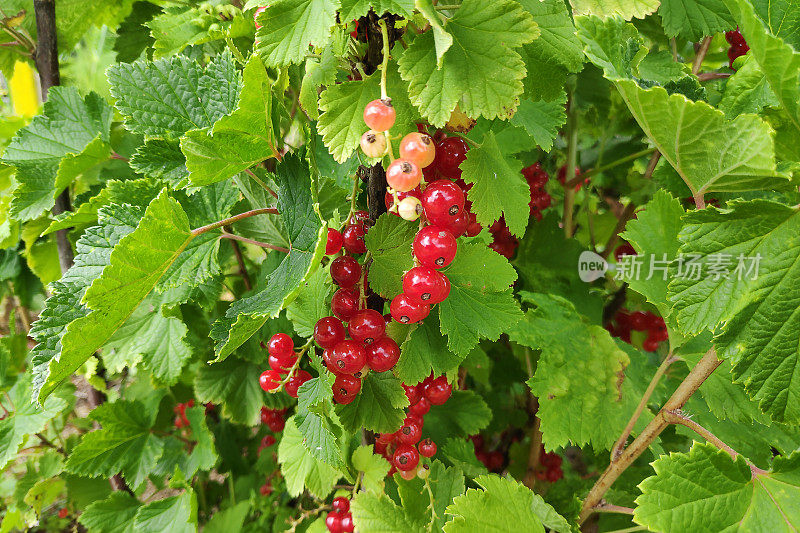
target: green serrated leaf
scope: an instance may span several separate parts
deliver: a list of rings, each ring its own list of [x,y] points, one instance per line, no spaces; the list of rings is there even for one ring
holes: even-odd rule
[[[361,391],[351,403],[337,407],[337,413],[342,424],[345,429],[352,432],[364,428],[383,433],[395,431],[400,428],[405,417],[405,409],[409,403],[399,380],[389,372],[371,372],[363,379]]]
[[[518,99],[523,90],[522,80],[525,76],[525,66],[519,54],[513,50],[538,37],[539,30],[531,15],[515,2],[503,0],[487,4],[479,0],[465,0],[447,23],[447,33],[452,37],[453,43],[442,56],[442,31],[423,33],[416,38],[398,61],[399,72],[409,84],[408,90],[411,101],[432,125],[444,126],[457,104],[471,118],[482,116],[489,119],[509,117],[518,104]],[[453,84],[452,80],[463,80]]]
[[[404,383],[411,385],[421,382],[432,373],[438,376],[449,372],[458,368],[464,358],[454,354],[448,349],[446,339],[441,335],[439,320],[437,314],[432,314],[420,323],[414,326],[401,346],[401,357],[393,370]]]
[[[340,5],[338,0],[283,0],[269,4],[265,11],[258,15],[257,23],[261,26],[256,33],[256,53],[260,55],[267,66],[280,66],[302,62],[306,55],[309,47],[324,47],[329,40],[332,26],[336,23],[336,12]]]
[[[351,506],[354,525],[360,531],[365,531],[386,533],[399,532],[415,532],[421,530],[417,517],[412,517],[407,514],[404,509],[396,504],[386,495],[382,493],[377,494],[369,491],[364,491],[358,493],[352,500]]]
[[[520,531],[545,533],[541,518],[535,511],[535,505],[542,498],[518,482],[509,478],[504,478],[494,475],[483,475],[474,480],[482,489],[470,489],[463,495],[456,497],[447,508],[447,514],[455,517],[443,527],[444,533],[464,533],[476,531]]]
[[[19,130],[5,151],[0,162],[15,167],[18,187],[14,190],[10,213],[13,218],[24,221],[36,218],[54,205],[56,196],[80,174],[108,158],[110,152],[109,139],[112,111],[109,105],[97,93],[91,93],[83,99],[75,88],[56,87],[50,92],[42,114],[37,116],[30,124]]]
[[[230,53],[223,53],[214,58],[205,69],[198,63],[184,56],[177,56],[152,62],[140,61],[130,64],[117,64],[109,69],[108,76],[117,108],[124,118],[126,127],[132,132],[158,138],[176,139],[188,131],[212,126],[218,119],[233,112],[241,86],[241,80]]]
[[[780,105],[771,89],[764,73],[755,60],[750,59],[745,61],[726,83],[722,98],[718,106],[730,120],[744,113],[760,113],[764,107]]]
[[[553,141],[557,136],[561,128],[566,122],[566,114],[565,110],[566,94],[564,93],[561,98],[551,101],[540,100],[536,101],[523,100],[510,122],[523,128],[543,150],[548,151],[552,148]]]
[[[195,393],[199,401],[204,403],[211,402],[222,407],[222,414],[233,421],[251,426],[258,424],[260,420],[260,411],[264,403],[264,393],[258,385],[258,378],[262,370],[259,366],[233,357],[222,362],[202,367],[198,373],[194,383]]]
[[[477,434],[489,425],[492,418],[492,413],[484,400],[476,392],[469,390],[453,391],[446,404],[441,406],[432,406],[426,417],[426,423],[425,432],[429,431],[435,442],[442,442],[449,436],[461,436],[465,437]]]
[[[508,330],[522,318],[522,314],[509,288],[516,281],[517,274],[506,259],[484,245],[476,244],[460,244],[456,257],[451,265],[444,271],[451,283],[451,292],[447,299],[439,305],[439,316],[442,333],[448,336],[448,347],[456,355],[464,357],[476,346],[480,338],[495,340],[504,332]],[[483,272],[493,272],[492,276],[488,279]]]
[[[286,482],[288,492],[293,496],[297,496],[307,489],[311,493],[320,498],[325,498],[331,491],[334,485],[342,475],[339,471],[313,456],[302,443],[302,436],[293,419],[289,419],[284,430],[278,449],[278,461],[281,466],[281,472]]]
[[[639,486],[643,494],[637,498],[634,519],[638,523],[654,530],[721,531],[743,532],[764,529],[777,533],[795,531],[800,524],[800,470],[797,453],[787,459],[777,458],[771,471],[754,474],[741,455],[734,461],[727,453],[707,444],[695,443],[688,454],[678,453],[662,456],[652,464],[656,475],[645,479]]]
[[[106,499],[97,501],[88,506],[79,516],[78,521],[90,530],[100,533],[134,533],[134,517],[142,505],[134,496],[122,491],[117,491],[111,493]]]
[[[101,429],[86,434],[67,459],[66,470],[74,474],[92,477],[102,476],[109,477],[119,473],[134,487],[138,487],[144,482],[163,451],[163,440],[151,433],[155,413],[150,413],[138,402],[119,401],[103,404],[91,412],[90,417],[102,425]]]
[[[133,170],[143,175],[165,180],[175,189],[183,188],[188,182],[188,170],[186,166],[186,159],[180,149],[179,142],[154,139],[143,143],[132,156],[129,163]]]
[[[391,298],[402,292],[402,275],[413,267],[412,242],[418,230],[418,225],[408,222],[393,214],[385,213],[379,217],[376,223],[367,233],[365,237],[365,243],[372,256],[372,263],[369,270],[369,283],[371,288],[385,298]]]
[[[340,17],[343,23],[366,15],[371,8],[379,17],[387,12],[400,15],[406,18],[412,18],[414,9],[414,0],[344,0],[341,2]]]
[[[576,35],[576,30],[566,4],[561,0],[523,0],[519,3],[532,15],[541,32],[540,36],[532,42],[524,46],[526,52],[542,60],[561,65],[571,72],[579,72],[584,64],[584,57],[581,44]]]
[[[315,324],[322,318],[330,315],[329,299],[332,289],[332,282],[328,267],[320,268],[305,280],[300,286],[300,291],[295,299],[287,308],[287,317],[291,322],[296,333],[301,337],[308,338],[312,337]]]
[[[627,403],[623,401],[622,378],[629,361],[628,355],[617,346],[606,330],[599,326],[587,324],[568,301],[556,296],[531,294],[529,298],[538,308],[527,312],[526,319],[508,333],[512,340],[530,348],[542,350],[535,373],[528,383],[540,403],[538,415],[541,421],[543,441],[548,449],[558,448],[571,442],[579,446],[590,443],[597,448],[610,448],[624,427],[631,413],[626,410]],[[591,424],[583,424],[587,417],[595,422]]]
[[[360,446],[353,452],[351,461],[354,469],[363,474],[361,478],[361,486],[364,490],[379,494],[383,492],[385,483],[384,482],[391,466],[389,462],[382,456],[374,454],[372,446]]]
[[[253,55],[244,70],[242,91],[237,107],[232,113],[217,120],[213,127],[190,131],[181,139],[181,149],[186,157],[186,164],[191,182],[195,185],[205,185],[227,179],[270,157],[278,157],[272,114],[272,102],[271,81],[263,64],[258,56]]]
[[[674,37],[679,36],[690,41],[699,41],[705,36],[736,28],[736,23],[722,0],[662,0],[659,12],[665,32],[668,37]]]
[[[625,20],[629,20],[633,18],[642,18],[654,12],[659,8],[660,0],[571,0],[574,15],[595,15],[602,18],[606,18],[618,16]]]

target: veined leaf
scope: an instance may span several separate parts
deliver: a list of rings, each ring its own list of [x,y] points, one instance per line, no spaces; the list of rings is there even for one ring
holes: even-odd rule
[[[310,46],[317,47],[324,47],[329,40],[332,26],[336,23],[336,12],[340,5],[339,0],[282,0],[267,4],[267,9],[258,16],[258,24],[262,27],[256,31],[256,51],[268,66],[280,66],[302,62]]]
[[[365,237],[365,243],[372,256],[372,263],[369,270],[369,283],[371,288],[385,298],[392,298],[402,292],[402,275],[413,267],[412,243],[419,227],[414,223],[410,223],[393,214],[385,213],[379,217],[375,225],[369,229]]]
[[[409,404],[400,381],[389,372],[371,372],[363,379],[361,391],[352,402],[337,408],[337,413],[344,428],[351,432],[363,427],[376,432],[392,432],[399,429],[405,417],[405,409]]]
[[[302,436],[293,419],[288,419],[278,449],[278,460],[281,465],[281,472],[286,481],[288,492],[295,497],[306,489],[319,498],[325,498],[331,491],[335,483],[342,475],[338,470],[330,466],[313,456],[302,443]]]
[[[656,11],[660,4],[659,0],[571,0],[574,15],[594,15],[603,18],[618,16],[626,20],[634,18],[642,18]]]

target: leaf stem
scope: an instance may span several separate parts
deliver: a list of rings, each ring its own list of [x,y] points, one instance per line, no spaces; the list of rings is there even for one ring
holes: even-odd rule
[[[602,502],[594,509],[598,512],[611,513],[616,513],[632,515],[634,514],[634,509],[627,507],[611,504],[606,502]]]
[[[704,198],[704,195],[702,191],[699,191],[693,195],[693,198],[697,209],[705,209],[706,206]]]
[[[40,432],[34,434],[44,445],[55,450],[66,457],[67,455],[64,449],[60,446],[54,444],[48,439]]]
[[[425,486],[429,496],[429,504],[431,512],[431,520],[429,524],[429,531],[433,531],[433,528],[437,515],[435,511],[435,499],[430,485],[429,478],[425,478]]]
[[[387,24],[384,19],[380,19],[378,22],[381,31],[383,46],[383,53],[381,67],[381,79],[380,83],[381,93],[381,99],[388,99],[386,84],[386,82],[390,49]]]
[[[290,250],[286,248],[262,242],[254,240],[230,233],[225,232],[220,236],[223,238],[230,239],[234,241],[238,241],[258,246],[263,248],[285,253],[290,253]]]
[[[278,196],[275,191],[268,186],[249,168],[244,171],[255,181],[270,194],[277,200]]]
[[[697,75],[701,67],[703,61],[710,47],[712,40],[712,36],[706,36],[701,43],[693,63],[692,70],[692,74]]]
[[[214,223],[191,230],[191,235],[196,236],[205,233],[250,217],[262,214],[279,214],[276,208],[261,208],[242,213],[222,220]]]
[[[686,416],[679,410],[672,410],[664,412],[665,420],[670,423],[682,425],[692,430],[718,448],[728,453],[734,460],[739,454],[735,450],[721,440],[708,430]]]
[[[711,349],[700,360],[681,383],[670,398],[665,403],[659,412],[630,445],[626,447],[622,454],[611,462],[592,488],[583,503],[578,522],[582,524],[593,514],[605,494],[622,473],[640,456],[670,424],[666,419],[665,412],[680,409],[722,362],[717,357],[715,350]]]
[[[578,117],[577,106],[571,97],[568,106],[567,129],[568,152],[567,157],[566,176],[574,176],[577,165],[578,122]],[[567,238],[571,238],[574,232],[573,215],[574,200],[576,192],[573,187],[565,187],[565,192],[562,221],[565,234]]]
[[[626,206],[620,216],[615,227],[606,244],[601,255],[602,257],[607,258],[613,251],[619,238],[619,234],[623,232],[628,222],[633,216],[637,206],[631,201]]]
[[[435,6],[436,11],[450,10],[454,10],[458,9],[462,6],[458,4],[452,4],[448,5],[439,5]]]
[[[657,369],[637,407],[620,437],[612,448],[611,457],[612,461],[616,460],[623,452],[626,442],[633,430],[637,421],[646,408],[648,402],[660,380],[669,368],[678,358],[669,354]]]
[[[596,168],[592,168],[581,175],[570,180],[565,183],[564,187],[573,187],[582,182],[587,178],[609,169],[650,154],[657,150],[654,148],[648,148],[621,158]]]

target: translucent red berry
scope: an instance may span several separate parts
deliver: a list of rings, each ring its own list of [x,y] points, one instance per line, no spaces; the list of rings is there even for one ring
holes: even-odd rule
[[[412,445],[400,444],[393,455],[392,462],[398,470],[407,472],[416,468],[419,462],[419,454],[416,448]]]
[[[362,271],[361,266],[354,258],[347,256],[343,256],[335,259],[331,262],[330,270],[331,276],[334,282],[341,287],[346,288],[351,287],[359,281]]]
[[[422,396],[422,386],[420,385],[408,386],[410,385],[403,384],[404,391],[407,398],[412,405],[419,401]]]
[[[291,368],[297,360],[297,356],[293,352],[287,357],[277,357],[271,354],[268,357],[268,363],[271,369],[275,370],[280,374],[287,374]]]
[[[337,511],[332,511],[327,514],[325,522],[327,528],[330,533],[344,533],[342,526],[342,518],[344,514]]]
[[[386,179],[389,186],[397,191],[403,192],[410,191],[419,185],[423,177],[420,168],[412,162],[402,159],[395,159],[386,170]]]
[[[390,304],[390,311],[393,319],[403,324],[409,324],[418,322],[428,316],[431,307],[427,304],[422,304],[414,301],[405,294],[400,294],[394,298]]]
[[[460,137],[455,136],[444,139],[436,148],[435,166],[445,176],[455,179],[461,176],[460,164],[465,160],[469,146],[465,140]]]
[[[452,386],[447,380],[446,376],[442,375],[425,384],[423,393],[430,403],[434,405],[442,405],[450,398],[452,391]]]
[[[290,378],[285,385],[284,389],[291,397],[298,398],[298,390],[301,385],[312,378],[311,374],[304,370],[298,369]]]
[[[344,246],[347,251],[352,254],[361,254],[367,251],[366,245],[364,240],[364,236],[366,233],[366,226],[362,223],[348,224],[344,231],[343,236]]]
[[[277,333],[271,337],[268,343],[267,348],[270,355],[273,355],[279,358],[287,358],[294,353],[294,346],[293,341],[290,336],[284,333]]]
[[[420,168],[428,167],[434,161],[436,152],[435,146],[432,138],[428,134],[414,132],[406,135],[401,141],[399,149],[400,157],[413,162]]]
[[[338,253],[341,249],[343,245],[343,237],[341,233],[337,230],[328,227],[327,233],[326,250],[326,255],[334,255]]]
[[[353,374],[361,370],[366,365],[366,353],[362,344],[354,340],[344,340],[334,346],[330,354],[330,359],[332,362],[334,371],[343,374]]]
[[[431,403],[424,396],[415,403],[410,406],[408,413],[413,416],[422,417],[428,413],[430,409]]]
[[[341,341],[345,339],[345,330],[340,318],[330,317],[324,317],[317,321],[314,327],[313,336],[318,345],[324,349],[333,347]]]
[[[361,380],[351,375],[343,374],[337,374],[332,389],[333,397],[336,402],[340,404],[348,404],[353,401],[360,391],[361,389]]]
[[[437,451],[437,446],[431,439],[427,439],[427,438],[419,442],[418,446],[417,446],[420,454],[424,457],[429,458],[433,457]]]
[[[364,121],[369,128],[377,132],[383,132],[388,130],[394,125],[396,117],[396,112],[391,102],[391,99],[386,99],[374,100],[368,103],[365,108],[363,114]]]
[[[355,290],[348,288],[341,288],[335,292],[331,302],[331,308],[334,314],[343,321],[349,321],[354,314],[359,310],[359,296]]]
[[[438,180],[429,184],[425,189],[422,196],[422,203],[426,218],[433,225],[446,226],[452,223],[456,216],[464,210],[465,198],[463,191],[457,184],[449,180]]]
[[[403,293],[409,297],[412,301],[432,305],[437,304],[445,300],[449,294],[450,290],[450,283],[447,277],[440,272],[430,267],[423,266],[411,268],[402,278],[403,288]]]
[[[457,243],[455,237],[447,230],[443,228],[435,226],[428,226],[420,230],[415,237],[413,243],[413,251],[415,256],[421,264],[432,268],[439,269],[447,266],[452,262],[455,257],[457,249]]]
[[[402,444],[406,444],[411,445],[416,444],[420,440],[422,432],[422,426],[415,417],[406,418],[406,419],[397,433],[397,440]]]
[[[353,340],[367,344],[374,342],[384,336],[386,324],[382,314],[377,311],[369,309],[356,312],[348,323],[348,332]]]
[[[332,503],[333,510],[338,511],[343,513],[347,513],[350,509],[350,502],[348,498],[342,497],[335,497]]]
[[[392,338],[384,336],[372,343],[366,348],[367,362],[367,366],[372,370],[376,372],[384,372],[393,368],[399,359],[400,355],[400,349],[398,345]]]
[[[260,375],[259,380],[260,385],[263,390],[269,392],[275,390],[280,387],[282,379],[281,375],[277,371],[273,370],[267,370]]]

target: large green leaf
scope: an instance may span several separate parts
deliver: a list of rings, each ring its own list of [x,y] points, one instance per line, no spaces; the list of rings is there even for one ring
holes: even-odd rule
[[[525,66],[519,54],[513,49],[531,41],[539,35],[539,30],[531,15],[515,2],[504,0],[487,3],[477,0],[465,0],[445,26],[454,42],[441,57],[441,64],[437,59],[437,45],[435,32],[422,33],[414,40],[398,62],[400,73],[409,84],[408,90],[411,101],[432,125],[444,126],[457,104],[469,117],[506,118],[513,113],[523,89],[522,80],[525,76]]]
[[[526,52],[544,61],[561,65],[573,73],[580,70],[584,62],[584,57],[581,44],[576,35],[576,30],[566,4],[563,0],[522,0],[521,4],[533,17],[541,32],[539,38],[524,46]]]
[[[229,53],[223,53],[214,58],[205,69],[198,62],[181,55],[153,62],[140,61],[130,64],[115,64],[108,72],[112,95],[116,98],[116,107],[124,117],[126,127],[132,132],[160,138],[178,138],[188,131],[212,126],[216,121],[234,110],[241,85],[241,78]]]
[[[345,22],[365,16],[371,8],[379,17],[386,12],[397,14],[407,18],[412,18],[414,10],[414,0],[342,0],[340,12],[341,21]]]
[[[489,132],[485,136],[481,146],[468,150],[466,159],[461,165],[465,182],[474,184],[467,194],[468,199],[472,202],[472,209],[482,226],[490,226],[502,216],[512,233],[521,237],[525,232],[529,217],[530,187],[520,172],[522,164],[506,157],[501,150],[493,133]],[[526,107],[524,112],[532,111]]]
[[[707,444],[695,443],[688,453],[676,453],[662,456],[652,464],[656,475],[645,479],[639,486],[643,494],[637,498],[634,519],[638,523],[657,531],[749,532],[753,531],[794,532],[800,527],[800,458],[796,453],[788,459],[776,457],[772,470],[764,473],[753,473],[742,456],[733,461],[727,453]]]
[[[179,203],[162,192],[149,206],[135,230],[121,239],[110,254],[107,267],[103,262],[100,266],[76,264],[74,275],[93,280],[80,301],[89,309],[88,313],[75,309],[65,316],[44,314],[52,319],[59,332],[52,331],[48,321],[33,331],[36,336],[49,338],[48,346],[34,354],[34,393],[41,401],[85,362],[128,318],[152,289],[159,279],[193,238],[187,217]],[[67,304],[78,302],[74,295],[63,293]],[[83,277],[80,269],[88,270]]]
[[[476,531],[494,532],[509,531],[544,532],[543,519],[537,512],[541,509],[541,498],[516,480],[492,475],[483,475],[474,480],[482,489],[470,489],[463,495],[456,497],[448,507],[446,512],[454,518],[444,526],[445,533],[468,533]]]
[[[699,41],[705,36],[714,34],[722,31],[735,29],[736,24],[732,16],[726,7],[724,0],[662,0],[659,12],[666,34],[670,37],[678,36],[691,41]]]
[[[656,11],[660,4],[659,0],[571,0],[574,15],[595,15],[602,18],[605,18],[618,16],[626,20],[634,18],[642,18]]]
[[[267,4],[267,9],[257,17],[261,27],[256,31],[256,51],[268,66],[279,66],[302,62],[309,50],[309,46],[320,47],[326,45],[330,37],[331,29],[336,22],[336,12],[339,7],[339,0],[282,0]]]
[[[120,472],[132,487],[139,487],[147,478],[163,451],[163,441],[150,432],[155,418],[155,411],[148,411],[141,403],[120,400],[113,403],[106,403],[93,410],[90,417],[102,425],[101,429],[86,434],[69,456],[65,467],[69,472],[84,476],[95,477],[99,476],[110,477]]]
[[[445,337],[441,333],[437,314],[433,314],[411,329],[401,347],[401,356],[394,369],[399,378],[405,383],[411,385],[421,382],[432,373],[438,376],[456,369],[465,358],[449,351]]]
[[[377,432],[390,433],[399,429],[405,417],[405,409],[409,403],[399,380],[389,372],[370,372],[362,381],[361,391],[351,403],[337,407],[337,412],[343,426],[349,431],[354,432],[361,428],[365,428]]]
[[[455,260],[444,272],[451,282],[451,292],[447,299],[439,305],[439,316],[442,334],[447,335],[449,349],[458,356],[464,357],[476,346],[481,338],[496,340],[502,333],[507,331],[522,318],[522,313],[509,288],[517,278],[516,272],[507,260],[484,245],[477,243],[460,245]],[[491,277],[486,277],[485,272],[493,272]]]
[[[293,301],[299,292],[301,283],[315,270],[324,253],[325,242],[323,226],[312,195],[310,173],[304,158],[297,155],[285,157],[273,177],[278,187],[278,198],[277,207],[283,221],[290,244],[290,251],[275,270],[268,277],[265,289],[234,302],[223,317],[213,324],[211,336],[216,342],[215,349],[218,361],[224,359],[253,334],[270,318],[276,317],[280,311]]]
[[[380,216],[374,226],[370,228],[365,237],[365,243],[372,256],[372,262],[369,269],[369,282],[370,288],[388,300],[402,292],[402,275],[414,266],[412,250],[412,244],[414,237],[418,231],[418,225],[408,222],[393,214],[386,213]]]
[[[302,436],[293,419],[288,419],[278,449],[278,460],[281,465],[281,472],[286,482],[288,492],[293,496],[298,496],[306,490],[320,498],[325,498],[331,491],[335,483],[342,475],[338,470],[314,457],[302,443]]]
[[[557,296],[530,294],[529,299],[537,307],[527,312],[525,319],[508,333],[512,340],[530,348],[542,350],[534,375],[528,382],[534,395],[539,398],[539,415],[544,444],[551,450],[572,443],[580,446],[588,443],[597,448],[610,448],[626,423],[631,411],[625,410],[631,403],[624,400],[622,385],[625,367],[629,364],[629,356],[617,346],[606,330],[599,326],[586,323],[569,302]],[[586,424],[585,420],[592,420],[592,424]]]
[[[211,128],[189,131],[181,140],[181,148],[186,157],[186,166],[190,173],[190,181],[196,185],[204,185],[227,179],[270,157],[278,157],[272,114],[272,104],[271,81],[264,66],[259,57],[254,55],[248,62],[243,75],[243,87],[237,108],[230,115],[220,118]]]
[[[83,99],[75,88],[54,87],[41,113],[29,125],[19,130],[13,140],[6,148],[1,161],[16,168],[16,179],[18,183],[11,205],[11,216],[19,220],[29,220],[37,217],[54,205],[56,196],[63,190],[80,174],[108,158],[110,153],[109,136],[113,109],[98,95],[92,92]]]
[[[200,402],[211,402],[221,406],[223,416],[235,422],[252,426],[258,424],[260,420],[260,411],[264,403],[264,393],[258,385],[258,378],[262,370],[258,365],[233,357],[223,362],[212,365],[204,365],[198,373],[194,385],[195,393]]]
[[[800,393],[800,356],[795,333],[800,325],[797,300],[794,296],[800,277],[798,262],[800,251],[795,237],[800,229],[800,216],[795,208],[764,200],[732,202],[729,209],[721,210],[711,208],[686,215],[684,228],[680,236],[682,242],[681,253],[686,256],[695,255],[700,275],[689,275],[688,266],[684,266],[682,275],[677,269],[668,290],[679,325],[686,334],[708,329],[718,333],[715,343],[719,355],[733,362],[736,380],[744,384],[751,398],[758,400],[762,410],[777,421],[796,422],[800,419],[797,397]]]

